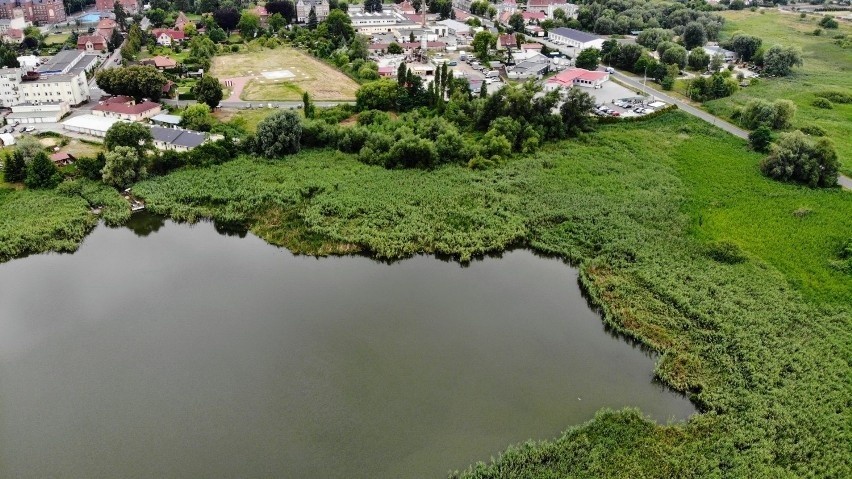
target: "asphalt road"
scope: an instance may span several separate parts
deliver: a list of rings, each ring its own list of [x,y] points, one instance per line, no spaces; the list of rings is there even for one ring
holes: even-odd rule
[[[616,72],[613,76],[621,82],[631,87],[644,92],[656,98],[668,103],[677,105],[680,109],[725,131],[743,139],[748,140],[748,136],[749,132],[702,110],[694,107],[680,100],[665,94],[655,89],[643,85],[641,81],[637,81],[635,78]],[[852,190],[852,179],[843,175],[839,175],[838,183],[843,189]]]

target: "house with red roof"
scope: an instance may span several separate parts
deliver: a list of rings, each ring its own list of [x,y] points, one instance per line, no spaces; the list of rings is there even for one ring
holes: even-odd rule
[[[498,39],[498,46],[497,44],[498,49],[510,49],[516,47],[517,43],[516,38],[514,34],[501,34]]]
[[[154,57],[140,61],[139,63],[143,65],[150,65],[162,70],[175,68],[177,66],[177,62],[169,57],[159,55]]]
[[[392,7],[393,10],[402,15],[415,14],[417,10],[413,6],[408,0],[404,0],[403,2],[396,4]]]
[[[57,167],[61,167],[66,166],[73,164],[76,160],[74,156],[69,153],[64,152],[60,152],[49,155],[51,160]]]
[[[257,15],[259,18],[262,26],[266,27],[269,16],[267,9],[263,5],[259,5],[253,9],[253,13]]]
[[[137,122],[142,121],[158,114],[163,110],[159,103],[148,101],[144,101],[140,103],[122,103],[118,102],[112,103],[102,103],[92,109],[94,115],[104,117]]]
[[[188,18],[181,10],[175,20],[174,29],[177,30],[183,31],[185,26],[191,23],[191,22]]]
[[[600,88],[602,84],[609,80],[609,74],[602,71],[592,71],[581,68],[569,68],[550,78],[546,81],[544,87],[546,91],[551,91],[562,88],[566,89],[574,86],[578,86],[590,88]]]
[[[177,30],[160,28],[152,30],[152,34],[156,40],[157,44],[164,46],[170,46],[174,43],[182,43],[185,39],[185,35],[183,31]]]
[[[98,23],[94,32],[98,34],[109,40],[118,26],[115,20],[108,18],[102,18]]]
[[[108,40],[102,35],[96,33],[91,35],[79,35],[77,42],[77,49],[91,53],[100,53],[108,49]]]

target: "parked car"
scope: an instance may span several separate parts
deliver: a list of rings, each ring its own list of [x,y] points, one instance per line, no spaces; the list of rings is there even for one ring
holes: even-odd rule
[[[35,131],[35,128],[33,127],[26,127],[21,131],[26,132],[31,132]]]
[[[458,62],[456,61],[452,61],[448,62],[448,65],[451,66],[457,66],[458,64]]]
[[[606,73],[612,74],[616,73],[615,72],[614,68],[610,67],[606,67],[605,69]]]

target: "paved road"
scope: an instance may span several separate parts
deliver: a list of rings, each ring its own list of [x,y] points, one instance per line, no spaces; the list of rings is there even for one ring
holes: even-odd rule
[[[650,87],[644,86],[642,82],[632,77],[619,72],[616,72],[613,76],[618,80],[627,85],[638,90],[646,93],[665,102],[677,105],[680,109],[740,138],[747,140],[749,132],[730,123],[693,106]],[[839,174],[838,183],[843,189],[852,190],[852,178],[841,175]]]

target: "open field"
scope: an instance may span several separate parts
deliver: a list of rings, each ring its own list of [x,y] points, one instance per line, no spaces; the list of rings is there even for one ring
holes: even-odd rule
[[[241,95],[241,99],[248,101],[267,100],[300,100],[303,92],[308,92],[314,100],[353,100],[359,85],[343,73],[295,49],[287,47],[280,47],[276,49],[265,49],[253,52],[243,52],[214,57],[211,74],[222,80],[230,78],[251,76],[253,80],[248,84]],[[287,71],[293,75],[292,79],[272,79],[264,77],[263,73],[280,72]]]
[[[765,13],[751,12],[747,10],[722,12],[727,21],[722,33],[722,38],[727,38],[737,31],[742,31],[761,37],[765,47],[777,44],[798,46],[802,50],[804,66],[795,68],[793,76],[786,78],[761,79],[759,84],[742,89],[731,97],[707,102],[705,106],[710,113],[729,118],[735,107],[743,105],[753,98],[772,100],[783,98],[791,100],[799,107],[793,123],[794,128],[812,124],[823,128],[835,144],[843,170],[849,176],[852,172],[852,104],[834,104],[833,109],[823,109],[812,106],[817,93],[828,91],[852,92],[852,48],[839,46],[833,36],[843,34],[852,35],[852,26],[840,21],[840,28],[835,30],[823,29],[821,36],[813,36],[819,17],[811,15],[802,20],[798,14],[783,13],[766,9]]]
[[[264,108],[254,109],[240,109],[240,110],[220,108],[212,113],[218,120],[225,122],[233,121],[245,127],[247,131],[254,133],[259,122],[274,112],[281,110]]]

